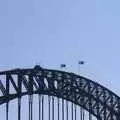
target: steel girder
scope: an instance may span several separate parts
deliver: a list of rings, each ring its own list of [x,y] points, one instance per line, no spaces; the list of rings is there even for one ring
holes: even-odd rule
[[[99,120],[120,120],[120,97],[118,96],[114,93],[101,85],[86,78],[75,74],[62,71],[46,69],[39,67],[41,66],[36,66],[32,69],[15,69],[13,70],[0,72],[0,105],[8,102],[16,98],[21,97],[25,95],[37,94],[41,94],[54,96],[65,99],[74,103],[80,106],[85,109],[92,114]]]

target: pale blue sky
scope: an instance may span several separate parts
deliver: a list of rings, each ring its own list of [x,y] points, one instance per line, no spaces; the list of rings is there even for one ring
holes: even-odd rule
[[[120,35],[120,0],[58,0],[21,0],[1,0],[0,3],[0,68],[1,70],[14,68],[19,67],[33,67],[37,63],[41,63],[45,67],[49,68],[58,69],[60,64],[63,63],[67,64],[67,71],[77,72],[77,64],[78,60],[84,60],[88,63],[81,67],[81,74],[86,76],[91,79],[97,81],[101,84],[112,90],[120,96],[120,80],[119,76],[120,72]]]

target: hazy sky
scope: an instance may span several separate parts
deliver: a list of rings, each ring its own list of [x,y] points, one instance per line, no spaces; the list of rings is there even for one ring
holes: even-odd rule
[[[14,68],[19,67],[21,68],[26,67],[33,67],[36,63],[40,63],[44,67],[55,69],[59,69],[59,64],[63,63],[67,64],[66,72],[67,71],[77,72],[77,64],[78,60],[85,60],[87,65],[81,66],[81,74],[96,81],[117,93],[120,96],[120,80],[119,76],[120,72],[120,35],[120,0],[58,0],[8,0],[0,0],[0,68],[1,70]]]

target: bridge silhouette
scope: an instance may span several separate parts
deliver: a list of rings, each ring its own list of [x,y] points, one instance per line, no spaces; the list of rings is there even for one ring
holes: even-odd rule
[[[79,75],[72,73],[63,71],[48,69],[43,68],[37,65],[33,68],[23,69],[14,69],[6,71],[1,71],[0,74],[0,105],[6,104],[5,109],[6,107],[5,114],[6,112],[5,119],[5,120],[9,120],[10,113],[10,108],[9,106],[11,101],[15,99],[18,99],[16,112],[18,120],[22,120],[21,115],[21,108],[22,98],[27,95],[28,97],[28,120],[34,120],[33,117],[33,104],[34,100],[33,98],[35,94],[38,95],[38,120],[120,120],[120,97],[118,96],[110,90],[103,86],[89,79]],[[46,100],[47,98],[47,102],[45,102]]]

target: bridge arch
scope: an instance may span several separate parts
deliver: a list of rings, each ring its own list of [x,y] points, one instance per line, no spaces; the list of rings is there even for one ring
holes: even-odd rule
[[[80,106],[85,109],[92,114],[97,118],[100,120],[120,120],[120,97],[116,95],[116,94],[109,90],[105,87],[91,80],[81,76],[75,74],[62,71],[47,69],[39,67],[41,66],[36,66],[32,69],[15,69],[13,70],[0,72],[0,90],[2,94],[0,96],[0,105],[10,101],[16,98],[24,96],[24,95],[41,94],[52,96],[54,96],[65,99],[74,103]],[[10,83],[13,87],[15,91],[10,92]]]

